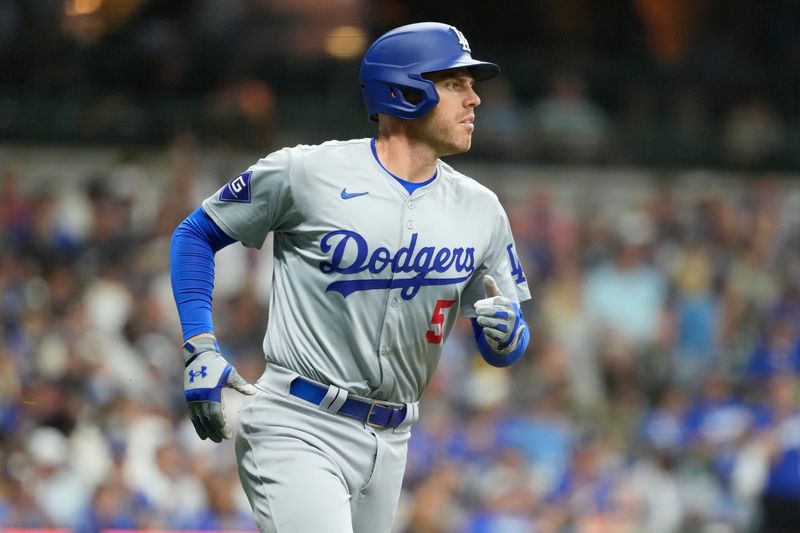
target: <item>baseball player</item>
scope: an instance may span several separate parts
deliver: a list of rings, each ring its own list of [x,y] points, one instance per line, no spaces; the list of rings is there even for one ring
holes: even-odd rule
[[[477,346],[488,364],[501,367],[515,363],[526,349],[530,334],[518,303],[531,297],[506,216],[495,194],[438,159],[469,150],[480,100],[473,84],[496,76],[498,65],[473,59],[468,41],[458,29],[441,23],[418,23],[394,29],[377,39],[365,53],[359,77],[369,119],[378,123],[377,137],[286,148],[270,154],[231,180],[177,227],[171,245],[171,277],[184,335],[185,393],[192,421],[199,436],[218,442],[231,436],[221,411],[221,388],[231,387],[249,396],[241,410],[236,435],[236,451],[241,481],[262,532],[376,533],[390,531],[401,488],[410,429],[418,417],[418,401],[437,366],[443,344],[459,314],[472,320]],[[247,383],[223,357],[213,334],[211,310],[215,252],[236,241],[258,249],[269,232],[274,232],[274,275],[270,317],[264,341],[267,369],[255,385]]]

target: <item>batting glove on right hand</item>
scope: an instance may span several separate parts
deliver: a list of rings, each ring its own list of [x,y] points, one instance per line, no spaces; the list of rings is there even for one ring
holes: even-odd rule
[[[483,329],[483,333],[489,346],[498,354],[507,354],[514,351],[526,326],[524,320],[521,320],[521,310],[517,303],[502,295],[494,279],[487,274],[483,280],[487,298],[477,301],[474,306],[477,315],[477,322]]]
[[[210,336],[201,336],[184,343],[181,351],[185,361],[184,382],[184,389],[191,420],[199,437],[204,440],[209,438],[216,443],[231,437],[231,431],[226,426],[222,408],[221,392],[223,387],[230,387],[246,395],[254,395],[258,390],[243,378],[220,354],[216,339]]]

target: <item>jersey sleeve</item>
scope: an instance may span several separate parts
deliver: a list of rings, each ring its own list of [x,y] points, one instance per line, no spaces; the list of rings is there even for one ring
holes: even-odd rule
[[[231,179],[213,195],[204,200],[202,207],[208,215],[227,235],[249,247],[260,248],[269,232],[290,229],[299,208],[297,194],[297,187],[292,185],[298,171],[290,149],[281,149],[260,160],[246,171]]]
[[[529,300],[531,296],[529,288],[513,237],[507,215],[499,202],[495,200],[495,210],[491,218],[491,237],[482,263],[479,264],[462,292],[460,314],[465,317],[475,318],[474,303],[479,300],[485,298],[483,277],[488,274],[494,278],[502,294],[518,302]]]

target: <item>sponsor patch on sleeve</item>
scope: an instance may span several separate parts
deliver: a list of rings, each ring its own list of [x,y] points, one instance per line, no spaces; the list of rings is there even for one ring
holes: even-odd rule
[[[231,179],[222,190],[219,197],[221,201],[245,203],[250,203],[251,201],[250,181],[252,173],[251,171],[247,171],[234,178]]]

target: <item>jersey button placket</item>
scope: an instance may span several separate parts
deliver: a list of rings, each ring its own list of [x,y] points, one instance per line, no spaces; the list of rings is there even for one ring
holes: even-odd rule
[[[378,351],[383,377],[383,381],[375,392],[390,390],[395,386],[396,378],[389,362],[391,355],[387,341],[391,343],[392,333],[392,324],[396,319],[395,311],[400,307],[400,298],[397,290],[391,290],[387,292],[387,311],[384,319]],[[413,219],[405,218],[409,215],[408,210],[415,208],[416,202],[407,199],[402,215],[405,220],[405,228],[402,232],[397,248],[407,246],[411,241],[411,236],[415,227]],[[406,277],[406,273],[401,273],[392,271],[392,278],[394,279]]]

